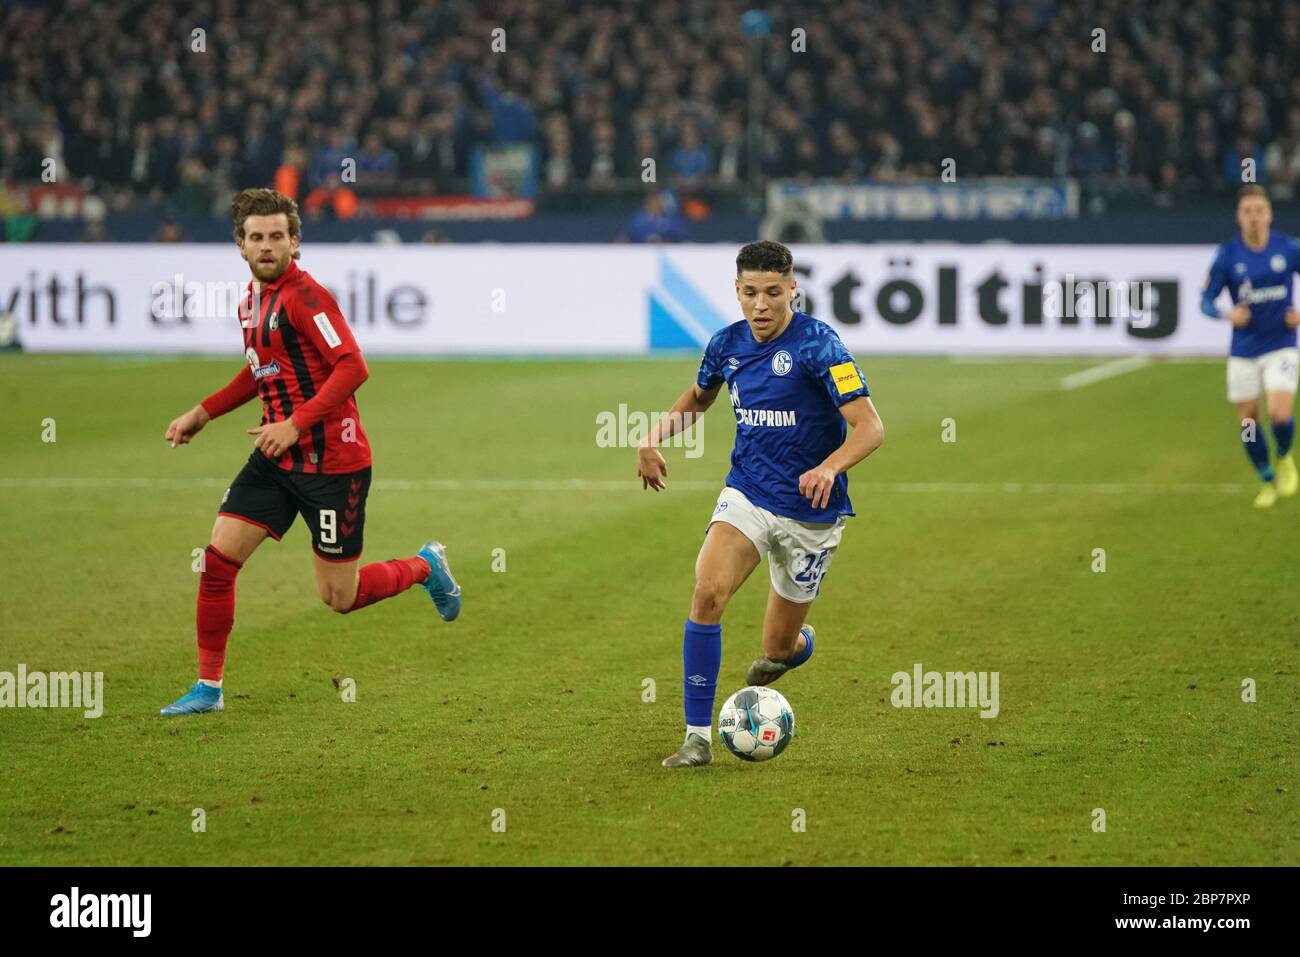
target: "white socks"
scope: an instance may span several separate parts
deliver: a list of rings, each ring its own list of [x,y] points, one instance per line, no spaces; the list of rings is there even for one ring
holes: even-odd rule
[[[687,725],[686,732],[688,736],[693,733],[699,735],[706,741],[711,742],[711,726],[704,726],[700,727]]]

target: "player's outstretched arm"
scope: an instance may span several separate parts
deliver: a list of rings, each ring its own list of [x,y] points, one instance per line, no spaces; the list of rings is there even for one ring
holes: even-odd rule
[[[638,447],[638,476],[643,482],[643,490],[649,488],[659,491],[664,488],[667,474],[666,462],[657,447],[663,440],[690,427],[715,401],[721,385],[706,390],[693,383],[679,398],[672,407],[651,429]]]
[[[201,404],[194,407],[172,421],[166,430],[165,437],[172,448],[188,443],[193,440],[194,435],[206,425],[210,418]]]
[[[210,420],[239,407],[257,395],[257,385],[250,366],[244,365],[235,377],[224,387],[206,398],[198,405],[172,421],[165,434],[165,440],[170,442],[172,448],[188,443]]]
[[[883,424],[870,398],[866,396],[858,396],[844,403],[839,409],[851,429],[843,444],[817,467],[802,474],[799,479],[800,493],[810,499],[813,508],[826,508],[837,476],[851,468],[876,450],[883,442],[884,433]]]

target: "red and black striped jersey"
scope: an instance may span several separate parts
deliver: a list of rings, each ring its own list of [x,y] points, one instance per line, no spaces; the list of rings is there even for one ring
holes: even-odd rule
[[[251,281],[239,311],[247,359],[264,406],[262,424],[289,419],[318,393],[340,358],[361,351],[333,296],[292,260],[283,275],[255,291]],[[334,474],[355,472],[372,465],[371,448],[361,423],[355,396],[351,394],[303,432],[298,442],[279,458],[278,467],[293,471]]]

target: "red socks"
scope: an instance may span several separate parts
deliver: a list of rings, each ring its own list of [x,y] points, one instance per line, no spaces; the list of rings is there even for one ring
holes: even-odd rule
[[[204,553],[204,569],[200,576],[196,618],[198,653],[198,673],[200,679],[218,682],[222,679],[228,637],[233,626],[235,605],[235,581],[241,566],[209,544]],[[416,583],[425,581],[430,572],[429,564],[417,555],[409,558],[371,563],[360,568],[357,594],[350,612],[401,593]]]
[[[235,580],[241,566],[209,544],[204,553],[204,569],[200,576],[196,618],[198,651],[198,671],[200,679],[221,682],[228,637],[233,625],[235,602]]]
[[[430,567],[422,557],[414,556],[409,558],[370,563],[360,568],[357,593],[353,604],[348,613],[401,593],[416,583],[425,581],[430,573]]]

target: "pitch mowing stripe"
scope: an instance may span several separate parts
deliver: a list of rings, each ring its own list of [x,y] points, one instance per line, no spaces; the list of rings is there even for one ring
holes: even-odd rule
[[[1144,355],[1120,358],[1064,377],[1059,382],[1061,388],[1068,391],[1134,371],[1150,364],[1150,358]]]
[[[951,482],[876,482],[857,480],[853,483],[854,494],[888,492],[910,494],[1085,494],[1108,495],[1145,494],[1240,495],[1256,486],[1239,483],[1127,483]],[[521,492],[605,491],[614,492],[643,491],[638,480],[562,479],[375,479],[371,489],[391,491],[488,491]],[[230,479],[207,478],[45,477],[35,478],[0,477],[0,489],[165,490],[190,490],[228,487]],[[688,491],[721,490],[721,481],[671,481],[667,488]]]

